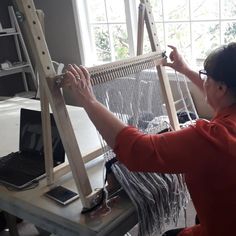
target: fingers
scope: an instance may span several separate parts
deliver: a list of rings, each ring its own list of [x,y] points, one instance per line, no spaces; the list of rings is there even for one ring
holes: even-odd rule
[[[171,45],[166,45],[174,51],[177,51],[177,48],[175,46]]]
[[[69,64],[66,71],[62,81],[60,83],[60,87],[78,87],[83,89],[88,86],[89,88],[91,85],[90,80],[90,76],[88,71],[87,70],[84,66],[78,66],[74,64]]]
[[[167,59],[168,58],[165,58],[161,60],[161,64],[162,66],[166,66],[168,64]]]
[[[67,70],[68,68],[68,70],[74,78],[79,79],[84,79],[85,76],[84,75],[80,68],[76,65],[75,64],[71,65],[73,64],[69,64]]]
[[[75,78],[78,77],[78,73],[76,69],[73,65],[69,64],[67,69],[70,73],[71,71],[71,73]]]
[[[73,68],[76,72],[77,77],[79,74],[79,78],[82,80],[85,80],[85,76],[83,71],[82,71],[80,67],[75,64],[74,63]]]
[[[165,62],[161,64],[164,66],[167,66],[173,68],[173,63]]]
[[[169,56],[170,60],[173,61],[174,61],[175,57],[175,55],[172,51]]]
[[[171,45],[167,45],[168,47],[172,49],[172,51],[170,53],[169,57],[171,61],[174,61],[175,57],[178,53],[177,48],[176,47]]]
[[[89,72],[88,71],[84,66],[80,65],[79,67],[83,73],[85,77],[87,84],[90,85],[91,84]]]
[[[81,64],[79,67],[83,73],[86,79],[89,79],[90,78],[88,70],[83,66]]]
[[[60,82],[59,86],[62,87],[70,87],[75,85],[76,84],[76,80],[77,80],[74,75],[71,71],[66,71],[64,75],[62,80]]]
[[[77,64],[70,65],[72,64],[68,65],[68,69],[76,78],[80,78],[82,80],[89,80],[90,78],[89,73],[85,67],[81,65],[79,66],[75,65]]]
[[[172,49],[172,50],[169,55],[170,62],[167,62],[167,60],[163,62],[163,66],[167,66],[173,68],[175,67],[176,60],[178,59],[178,52],[176,47],[172,45],[167,45],[168,47]]]
[[[165,59],[162,63],[163,66],[165,66],[173,67],[173,60],[174,62],[175,55],[177,52],[177,48],[175,46],[171,45],[167,45],[168,47],[172,49],[172,50],[169,55],[169,60],[170,58],[171,63],[166,60]]]

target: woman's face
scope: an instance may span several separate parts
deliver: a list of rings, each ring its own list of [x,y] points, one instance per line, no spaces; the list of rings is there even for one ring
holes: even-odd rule
[[[208,104],[214,109],[216,110],[218,106],[220,101],[219,100],[217,94],[218,96],[218,82],[213,79],[209,76],[208,76],[206,80],[205,79],[203,83],[204,93],[205,99]]]

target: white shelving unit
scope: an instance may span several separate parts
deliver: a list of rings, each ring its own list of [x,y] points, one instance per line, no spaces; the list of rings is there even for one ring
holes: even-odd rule
[[[9,67],[3,68],[5,69],[0,69],[0,78],[4,76],[10,75],[12,74],[21,73],[22,75],[23,82],[25,91],[16,95],[20,96],[27,97],[27,98],[34,97],[36,93],[38,86],[35,74],[32,66],[26,46],[22,35],[21,29],[20,29],[16,15],[12,6],[9,6],[8,9],[11,22],[11,28],[3,29],[1,29],[0,33],[0,37],[14,37],[15,46],[16,46],[17,55],[16,62],[10,64]],[[30,73],[30,77],[32,80],[36,91],[29,91],[29,88],[26,77],[26,73]]]

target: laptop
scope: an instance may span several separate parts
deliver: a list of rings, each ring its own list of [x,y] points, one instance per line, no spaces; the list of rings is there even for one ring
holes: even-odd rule
[[[44,159],[43,140],[42,127],[41,116],[41,112],[39,111],[22,108],[20,112],[20,128],[19,147],[19,151],[11,153],[5,156],[0,158],[0,183],[4,185],[18,189],[23,189],[28,187],[32,185],[45,176],[45,164]],[[65,153],[56,125],[55,121],[52,114],[50,114],[51,126],[52,139],[53,159],[53,167],[59,165],[65,161]]]

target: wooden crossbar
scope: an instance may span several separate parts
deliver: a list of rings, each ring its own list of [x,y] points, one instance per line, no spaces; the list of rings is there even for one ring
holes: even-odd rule
[[[138,40],[137,47],[137,55],[142,54],[143,43],[144,25],[145,22],[146,26],[152,51],[154,52],[161,53],[161,48],[159,42],[158,35],[155,22],[153,16],[152,12],[152,8],[149,0],[140,0],[139,11]],[[176,111],[172,94],[170,86],[169,80],[164,67],[160,65],[157,65],[156,67],[158,74],[166,107],[167,111],[170,121],[171,125],[174,130],[178,130],[180,128],[176,113]]]
[[[147,54],[122,60],[104,64],[102,65],[96,66],[89,68],[88,69],[89,72],[91,77],[91,84],[94,85],[107,82],[116,78],[123,77],[140,72],[148,68],[156,68],[154,67],[160,65],[165,58],[164,54],[162,53],[153,52],[148,54]]]

